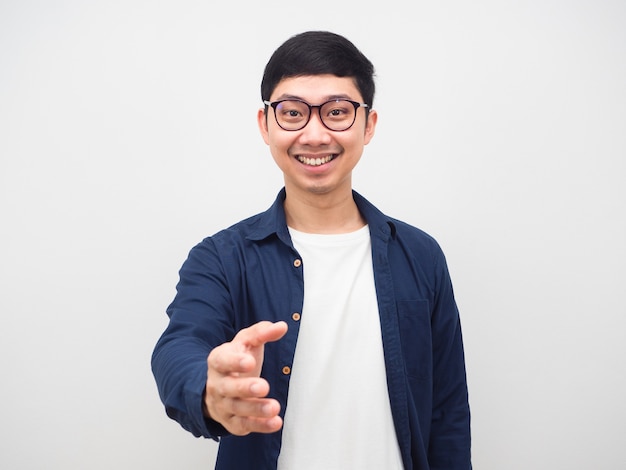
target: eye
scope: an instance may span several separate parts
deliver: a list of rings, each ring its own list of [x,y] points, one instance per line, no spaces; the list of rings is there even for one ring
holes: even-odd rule
[[[288,121],[290,122],[299,121],[307,118],[308,114],[308,107],[303,103],[296,101],[286,101],[280,102],[276,108],[277,116],[282,120]]]
[[[354,109],[350,102],[340,100],[334,101],[328,103],[323,106],[323,113],[325,117],[333,121],[339,121],[351,118],[354,113]]]

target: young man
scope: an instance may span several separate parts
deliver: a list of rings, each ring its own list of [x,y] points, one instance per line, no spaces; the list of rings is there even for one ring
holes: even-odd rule
[[[220,440],[216,469],[421,469],[470,469],[470,422],[463,349],[459,317],[444,256],[436,242],[424,232],[385,215],[352,189],[351,173],[374,134],[378,116],[372,108],[375,87],[373,65],[351,42],[334,33],[313,31],[294,36],[277,49],[266,66],[260,92],[265,106],[257,114],[260,131],[284,177],[284,185],[271,209],[209,237],[193,248],[182,268],[176,297],[168,309],[170,323],[153,352],[153,371],[168,415],[193,434]]]

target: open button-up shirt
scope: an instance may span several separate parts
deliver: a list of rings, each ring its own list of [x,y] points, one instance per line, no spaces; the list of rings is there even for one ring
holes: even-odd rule
[[[270,209],[205,239],[191,250],[181,269],[175,298],[167,310],[170,320],[153,353],[152,368],[167,414],[194,435],[220,440],[216,469],[275,469],[281,446],[282,430],[272,434],[253,433],[246,436],[232,436],[219,424],[205,417],[202,410],[203,394],[207,377],[207,357],[212,348],[231,340],[239,330],[262,320],[288,322],[289,330],[281,340],[266,344],[262,376],[270,383],[270,396],[280,401],[282,418],[288,405],[289,378],[297,341],[304,295],[303,264],[290,239],[283,206],[286,192],[283,188]],[[374,273],[389,394],[393,419],[405,469],[426,469],[470,470],[470,418],[462,337],[459,316],[444,255],[436,241],[421,230],[385,215],[354,191],[354,199],[370,230]]]

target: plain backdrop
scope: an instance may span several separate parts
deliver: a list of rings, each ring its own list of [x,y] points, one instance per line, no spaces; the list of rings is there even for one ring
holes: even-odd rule
[[[204,237],[270,206],[283,180],[255,126],[262,70],[272,51],[291,35],[309,29],[328,29],[348,36],[374,63],[377,71],[379,128],[354,175],[354,187],[385,212],[426,230],[440,242],[447,256],[462,317],[472,412],[474,469],[481,470],[626,469],[626,304],[626,2],[619,0],[281,2],[0,0],[0,404],[0,469],[212,469],[217,444],[193,437],[164,414],[150,369],[151,349],[167,323],[165,308],[173,298],[178,271],[190,248]]]

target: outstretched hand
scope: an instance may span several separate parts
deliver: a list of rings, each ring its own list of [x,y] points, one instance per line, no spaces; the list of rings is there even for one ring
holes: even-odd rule
[[[208,374],[204,399],[204,410],[208,417],[220,423],[233,435],[246,435],[252,432],[271,433],[279,430],[282,426],[282,420],[279,415],[280,405],[276,399],[266,398],[269,392],[269,383],[260,376],[264,355],[264,347],[266,343],[276,341],[283,337],[287,330],[287,323],[262,321],[238,332],[231,342],[225,343],[213,349],[207,358]]]

